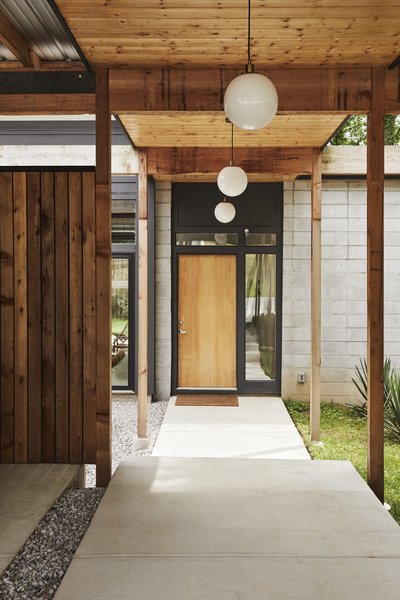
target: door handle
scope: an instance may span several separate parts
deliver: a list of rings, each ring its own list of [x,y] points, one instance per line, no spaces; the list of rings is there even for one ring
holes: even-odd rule
[[[183,328],[179,328],[178,330],[178,334],[183,335],[183,334],[187,334],[187,331],[182,329]]]

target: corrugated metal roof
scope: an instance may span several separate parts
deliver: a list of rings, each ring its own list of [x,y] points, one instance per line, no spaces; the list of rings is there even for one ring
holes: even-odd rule
[[[0,9],[27,41],[38,55],[41,60],[55,61],[60,60],[80,60],[79,55],[71,42],[60,21],[47,0],[0,0]],[[14,58],[5,47],[0,45],[0,59],[12,60]]]

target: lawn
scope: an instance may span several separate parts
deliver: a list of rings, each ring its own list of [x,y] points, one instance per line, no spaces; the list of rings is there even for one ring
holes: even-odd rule
[[[321,403],[321,439],[325,445],[321,448],[310,445],[309,414],[309,405],[305,403],[296,401],[287,401],[285,404],[295,424],[302,436],[312,457],[321,460],[350,460],[354,466],[364,479],[366,479],[367,463],[367,426],[366,421],[357,416],[350,408],[332,403]],[[391,515],[400,525],[400,443],[390,439],[385,439],[385,500],[391,507]]]
[[[127,319],[125,318],[114,318],[113,316],[112,321],[112,332],[113,334],[117,334],[121,333],[124,329],[127,323]],[[128,332],[126,329],[125,333],[128,334]]]

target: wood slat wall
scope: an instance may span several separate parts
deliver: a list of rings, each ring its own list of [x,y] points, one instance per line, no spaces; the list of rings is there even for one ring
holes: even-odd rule
[[[1,299],[0,312],[1,364],[0,387],[0,462],[35,462],[96,463],[96,232],[95,171],[29,172],[0,172],[0,285]]]

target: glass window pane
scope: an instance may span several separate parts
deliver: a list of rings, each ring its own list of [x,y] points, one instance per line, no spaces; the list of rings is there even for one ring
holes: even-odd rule
[[[246,254],[246,305],[245,369],[245,380],[273,380],[277,377],[275,371],[276,357],[276,256],[271,254]]]
[[[249,233],[246,235],[245,242],[246,246],[276,246],[276,233]]]
[[[129,310],[129,258],[112,258],[112,337],[111,341],[112,349],[112,386],[128,386],[128,360],[129,338],[128,318]]]
[[[181,246],[238,246],[238,234],[234,233],[178,233],[176,236],[176,245]]]

